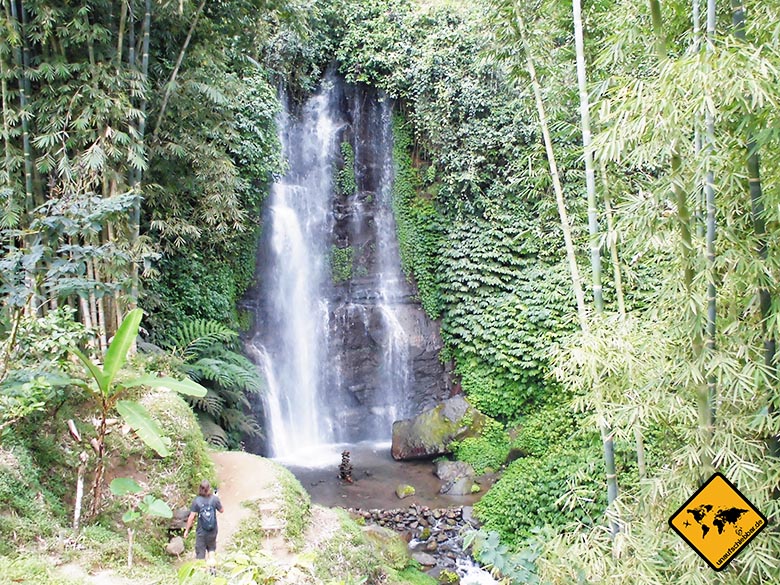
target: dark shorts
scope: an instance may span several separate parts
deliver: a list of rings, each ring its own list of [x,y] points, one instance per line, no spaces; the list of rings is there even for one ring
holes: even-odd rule
[[[196,559],[205,559],[206,552],[212,552],[216,550],[217,530],[211,531],[213,532],[196,533],[196,540],[195,545]]]

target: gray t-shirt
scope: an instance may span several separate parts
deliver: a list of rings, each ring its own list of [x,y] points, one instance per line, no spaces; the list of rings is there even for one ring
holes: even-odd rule
[[[222,512],[223,508],[221,502],[217,496],[213,495],[209,496],[196,496],[190,510],[198,516],[203,507],[209,505],[213,506],[216,511]],[[201,534],[205,532],[202,528],[199,521],[196,530],[196,534]],[[216,532],[217,528],[213,531]]]

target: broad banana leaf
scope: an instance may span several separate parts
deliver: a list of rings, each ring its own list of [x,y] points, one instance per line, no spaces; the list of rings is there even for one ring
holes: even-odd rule
[[[138,334],[139,325],[143,315],[142,309],[134,309],[126,315],[109,346],[105,356],[105,362],[103,366],[103,374],[108,386],[110,386],[116,374],[124,364],[126,360],[128,351]]]
[[[157,424],[143,406],[136,402],[124,400],[117,403],[116,409],[131,428],[136,431],[138,435],[145,443],[162,457],[168,456],[170,452],[167,446],[161,430]]]
[[[142,490],[141,486],[134,480],[131,478],[120,477],[113,479],[109,487],[112,494],[116,496],[124,496],[124,495],[140,493]]]

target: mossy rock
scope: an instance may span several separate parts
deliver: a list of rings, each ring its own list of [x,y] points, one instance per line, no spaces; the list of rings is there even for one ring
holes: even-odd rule
[[[397,460],[401,460],[430,457],[451,453],[451,443],[467,438],[479,436],[490,419],[469,404],[463,396],[459,395],[446,400],[413,418],[395,422],[393,426],[392,447],[392,456]]]
[[[410,485],[406,484],[399,484],[396,488],[395,492],[398,498],[401,499],[415,495],[416,491],[414,487]]]

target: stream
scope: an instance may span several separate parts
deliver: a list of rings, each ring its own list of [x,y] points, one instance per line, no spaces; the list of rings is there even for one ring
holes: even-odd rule
[[[488,585],[497,583],[488,573],[476,565],[470,555],[462,549],[461,529],[470,527],[471,507],[492,484],[496,477],[480,477],[482,489],[480,493],[463,496],[453,496],[438,493],[442,482],[433,474],[434,467],[430,460],[396,461],[390,456],[390,443],[363,442],[355,444],[337,444],[325,445],[309,452],[306,458],[302,452],[293,459],[276,459],[293,473],[310,495],[313,503],[328,507],[339,507],[347,509],[355,516],[362,516],[367,524],[376,523],[392,529],[410,539],[410,551],[418,558],[419,553],[433,557],[436,566],[428,567],[433,575],[444,569],[456,572],[461,578],[461,585]],[[346,450],[350,452],[353,484],[339,479],[340,454]],[[394,491],[399,484],[407,484],[415,487],[415,494],[401,500]]]

